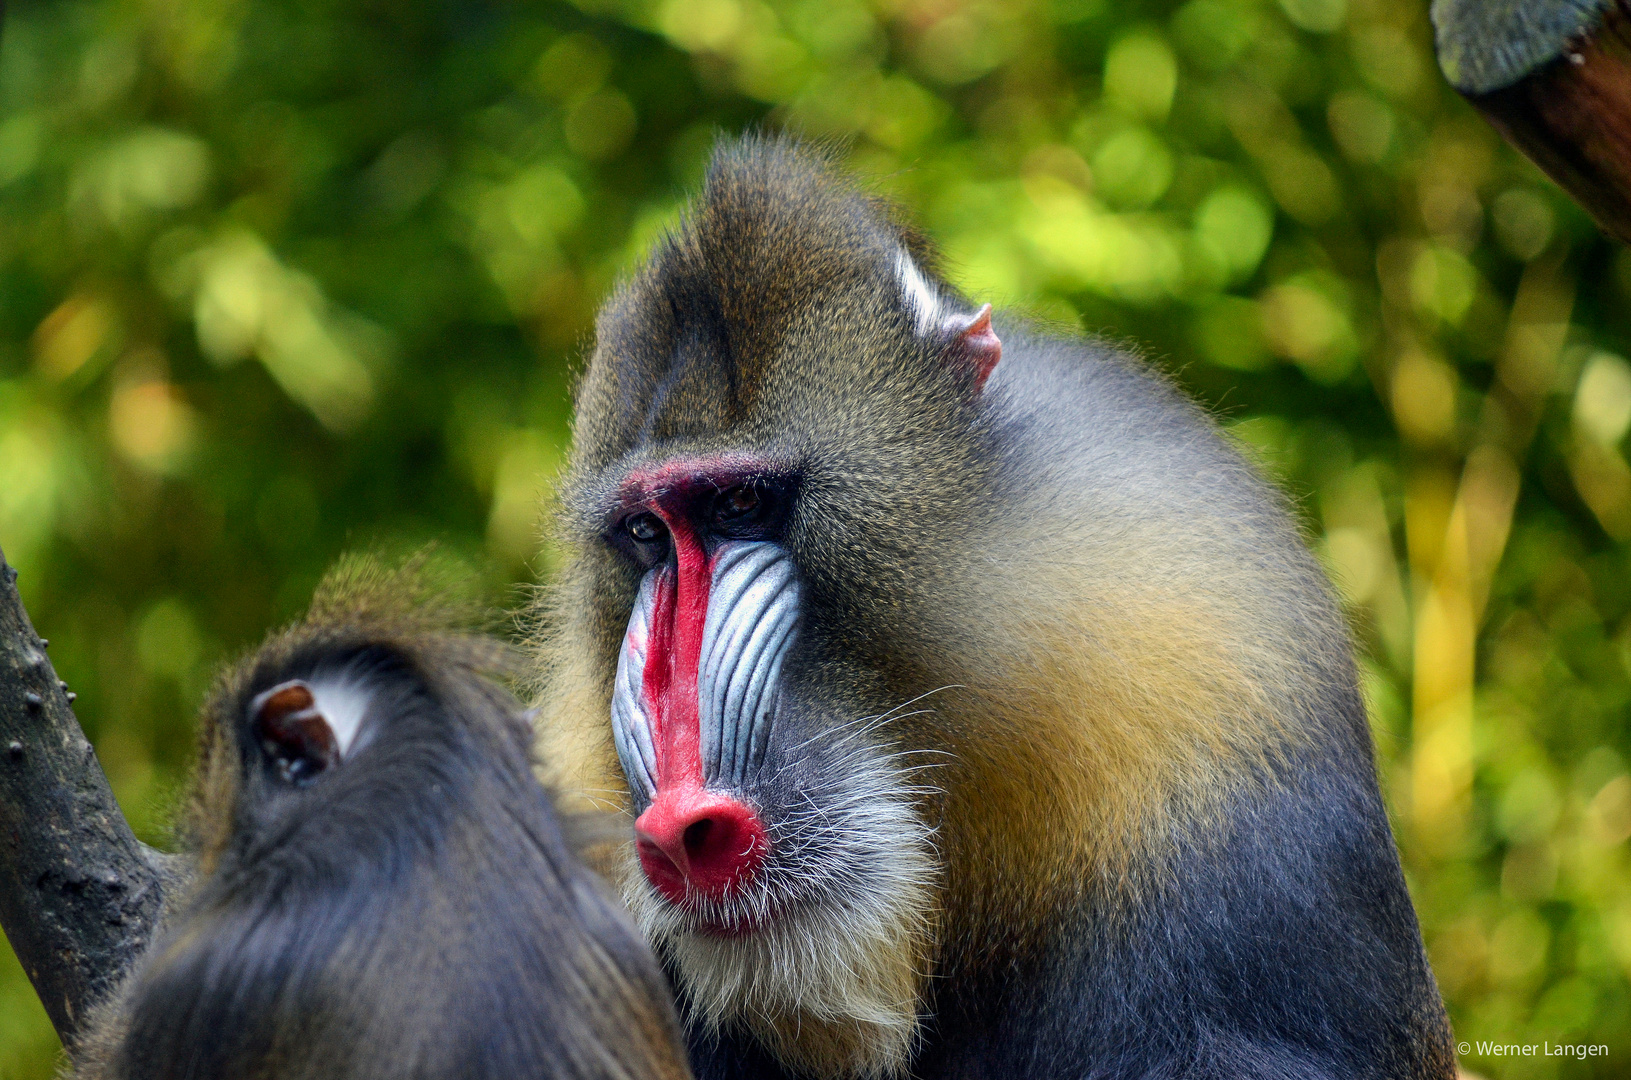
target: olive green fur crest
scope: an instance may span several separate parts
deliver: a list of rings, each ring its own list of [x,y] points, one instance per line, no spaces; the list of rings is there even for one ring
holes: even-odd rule
[[[923,407],[936,408],[940,379],[922,380],[934,364],[930,349],[919,350],[919,371],[903,371],[901,346],[910,344],[910,324],[897,298],[895,256],[903,250],[931,275],[937,260],[924,237],[897,221],[895,209],[884,200],[862,194],[834,173],[827,159],[810,147],[759,136],[718,148],[701,196],[677,228],[660,243],[647,265],[610,298],[598,318],[596,355],[579,389],[575,457],[579,468],[602,469],[637,444],[706,441],[720,431],[763,430],[767,419],[820,426],[830,394],[884,384]]]

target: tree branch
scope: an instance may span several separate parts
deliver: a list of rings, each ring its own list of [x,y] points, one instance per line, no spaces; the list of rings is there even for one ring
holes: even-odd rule
[[[1623,241],[1631,241],[1631,15],[1626,0],[1433,0],[1432,9],[1440,65],[1447,79],[1511,142],[1576,199],[1606,231]]]
[[[65,685],[59,682],[15,588],[16,573],[0,554],[0,923],[62,1040],[69,1044],[91,1005],[112,988],[150,938],[160,916],[166,857],[151,853],[136,839],[118,807],[99,764],[72,711]]]

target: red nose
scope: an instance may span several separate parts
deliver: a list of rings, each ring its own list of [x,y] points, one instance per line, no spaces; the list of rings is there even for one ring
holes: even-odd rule
[[[689,894],[712,900],[722,899],[746,887],[757,873],[769,846],[766,830],[758,815],[740,801],[693,786],[663,790],[635,823],[640,861],[647,878],[670,902],[681,903]]]

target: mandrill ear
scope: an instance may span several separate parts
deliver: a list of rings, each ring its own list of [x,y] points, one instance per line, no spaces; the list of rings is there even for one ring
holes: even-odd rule
[[[986,304],[973,314],[953,312],[934,283],[922,273],[906,250],[900,249],[895,253],[894,268],[904,306],[921,338],[942,341],[946,360],[965,367],[973,376],[975,394],[979,393],[1001,358],[1001,343],[990,324],[991,304]]]
[[[972,314],[954,313],[944,316],[943,331],[947,338],[947,355],[968,366],[973,374],[976,392],[980,391],[1002,356],[1002,345],[991,324],[992,306],[988,303]]]
[[[341,750],[332,728],[320,709],[311,685],[301,680],[290,680],[258,695],[251,703],[250,710],[254,731],[265,759],[284,782],[303,787],[340,762]]]

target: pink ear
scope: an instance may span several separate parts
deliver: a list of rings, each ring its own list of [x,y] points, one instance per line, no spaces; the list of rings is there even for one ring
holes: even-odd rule
[[[949,338],[948,348],[970,366],[974,374],[976,391],[981,390],[989,376],[1001,359],[1002,345],[991,324],[991,306],[988,302],[972,315],[958,313],[944,316],[943,328]]]

